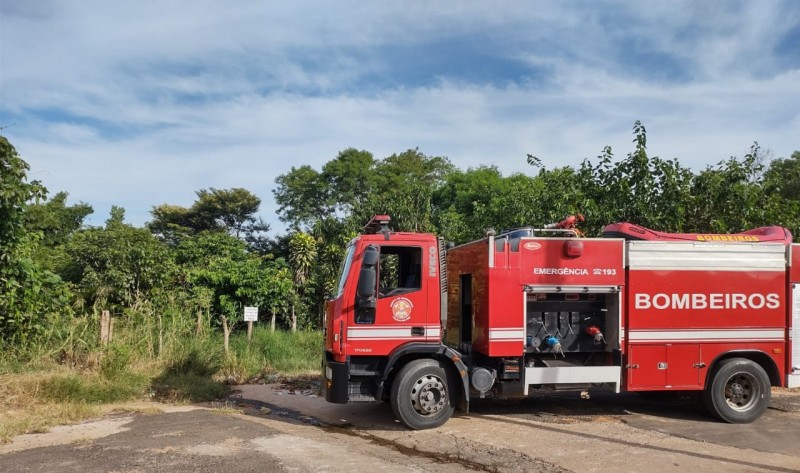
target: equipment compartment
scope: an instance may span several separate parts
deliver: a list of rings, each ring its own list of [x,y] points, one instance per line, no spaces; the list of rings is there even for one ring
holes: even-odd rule
[[[616,340],[618,313],[615,309],[618,305],[618,294],[576,293],[541,293],[526,295],[526,350],[530,353],[552,353],[557,354],[603,352],[618,348]]]

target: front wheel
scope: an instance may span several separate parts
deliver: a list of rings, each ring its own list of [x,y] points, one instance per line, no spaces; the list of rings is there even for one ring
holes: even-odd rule
[[[753,361],[741,358],[736,358],[721,361],[710,384],[703,394],[704,403],[708,411],[717,418],[730,423],[749,423],[761,416],[768,406],[771,395],[771,387],[769,378],[764,369]]]
[[[417,430],[439,427],[445,423],[452,415],[454,411],[455,401],[446,369],[440,362],[430,359],[413,360],[403,367],[397,375],[392,384],[391,395],[391,404],[396,417],[409,428]]]

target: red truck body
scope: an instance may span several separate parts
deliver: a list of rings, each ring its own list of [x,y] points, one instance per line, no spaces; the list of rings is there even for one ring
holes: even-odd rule
[[[770,386],[800,386],[800,245],[792,244],[790,232],[780,227],[768,227],[734,235],[664,234],[629,224],[608,225],[602,238],[582,238],[572,229],[519,229],[448,249],[434,235],[388,231],[388,216],[379,216],[349,245],[336,296],[326,306],[325,359],[323,369],[325,399],[335,403],[389,399],[398,418],[412,429],[440,426],[457,407],[467,412],[470,397],[523,396],[537,389],[640,391],[702,391],[709,411],[727,422],[747,422],[759,417],[769,399]]]

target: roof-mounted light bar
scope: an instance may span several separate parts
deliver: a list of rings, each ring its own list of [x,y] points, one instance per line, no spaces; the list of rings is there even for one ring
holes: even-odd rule
[[[390,215],[374,215],[364,228],[364,233],[366,234],[389,233],[390,231],[388,225],[391,220]]]

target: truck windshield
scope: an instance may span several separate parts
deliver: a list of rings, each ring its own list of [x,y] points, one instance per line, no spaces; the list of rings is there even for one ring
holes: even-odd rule
[[[353,256],[355,249],[355,244],[352,243],[347,247],[345,256],[341,267],[336,286],[337,290],[334,298],[337,298],[341,296],[343,292],[346,280],[347,275],[349,272],[352,262]]]

